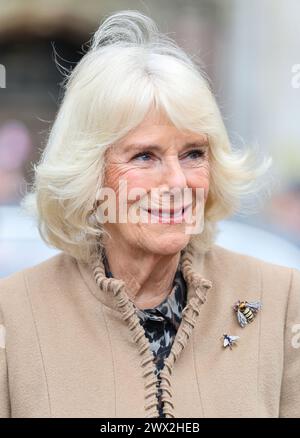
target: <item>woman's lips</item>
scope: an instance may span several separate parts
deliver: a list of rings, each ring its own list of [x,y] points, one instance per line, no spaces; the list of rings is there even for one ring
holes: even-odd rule
[[[158,219],[158,223],[182,223],[185,217],[185,215],[189,210],[192,204],[186,206],[179,209],[170,209],[166,210],[160,209],[148,209],[143,211],[147,211],[149,215],[154,217]]]

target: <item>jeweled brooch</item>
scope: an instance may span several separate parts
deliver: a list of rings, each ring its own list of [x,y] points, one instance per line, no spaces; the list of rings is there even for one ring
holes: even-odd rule
[[[235,345],[237,341],[240,337],[238,336],[234,336],[226,334],[223,334],[223,347],[225,348],[229,347],[231,350],[234,344]]]
[[[243,301],[238,301],[238,302],[234,304],[233,308],[237,315],[237,318],[240,325],[243,329],[247,324],[252,323],[257,313],[261,308],[262,306],[261,302],[258,300],[256,301],[251,302]]]

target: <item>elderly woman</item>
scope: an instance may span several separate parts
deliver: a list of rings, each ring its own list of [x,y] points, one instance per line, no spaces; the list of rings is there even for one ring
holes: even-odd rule
[[[35,184],[23,203],[36,211],[41,235],[49,244],[61,250],[57,255],[33,267],[0,280],[0,417],[285,417],[300,416],[300,274],[297,270],[271,264],[252,257],[227,250],[215,244],[218,221],[237,211],[241,197],[255,191],[257,178],[269,167],[269,159],[255,165],[251,155],[231,148],[223,123],[212,93],[197,64],[171,40],[160,33],[151,19],[135,11],[121,11],[107,18],[94,35],[88,51],[67,79],[65,94],[40,162],[35,168]]]

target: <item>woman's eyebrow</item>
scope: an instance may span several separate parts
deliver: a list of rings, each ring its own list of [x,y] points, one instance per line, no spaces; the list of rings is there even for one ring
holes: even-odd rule
[[[127,145],[124,147],[124,151],[126,152],[130,152],[148,150],[155,150],[157,151],[162,149],[162,147],[158,145],[145,143],[146,144],[136,143],[134,144]]]
[[[183,149],[187,149],[191,147],[200,147],[198,148],[204,147],[209,145],[209,143],[208,139],[205,139],[205,140],[190,142],[186,143],[183,145]]]

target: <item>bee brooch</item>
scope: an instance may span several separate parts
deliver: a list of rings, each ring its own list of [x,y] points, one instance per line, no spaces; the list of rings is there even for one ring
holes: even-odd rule
[[[241,327],[243,328],[254,320],[255,316],[262,306],[261,302],[257,300],[257,301],[252,302],[242,301],[238,301],[233,307],[234,311],[236,312],[238,321]]]
[[[241,337],[237,336],[232,336],[227,334],[223,334],[223,344],[224,348],[229,347],[231,349],[234,344],[236,344],[237,340]]]

